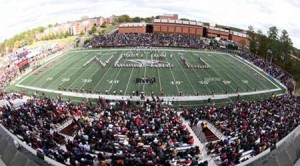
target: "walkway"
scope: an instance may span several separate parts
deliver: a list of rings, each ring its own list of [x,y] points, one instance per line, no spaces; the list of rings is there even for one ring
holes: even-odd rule
[[[189,121],[185,120],[181,117],[180,118],[182,119],[183,123],[187,128],[192,136],[193,136],[194,140],[194,145],[192,146],[199,146],[199,147],[201,154],[201,158],[200,156],[201,161],[199,162],[207,160],[209,165],[210,166],[216,166],[216,164],[211,157],[212,156],[207,155],[207,152],[205,148],[205,145],[200,142],[200,141],[194,132],[191,128],[189,124]],[[178,112],[177,115],[180,116],[181,112]]]

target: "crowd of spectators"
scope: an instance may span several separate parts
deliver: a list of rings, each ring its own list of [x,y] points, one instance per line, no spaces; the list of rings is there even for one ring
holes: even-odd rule
[[[1,89],[8,85],[10,82],[16,78],[19,72],[18,68],[17,67],[5,66],[7,67],[2,67],[0,70],[0,87]]]
[[[293,90],[293,86],[292,88],[289,82],[293,80],[292,76],[281,69],[275,65],[267,61],[252,53],[245,51],[236,51],[232,52],[231,50],[231,53],[233,53],[251,62],[257,66],[262,69],[266,72],[271,76],[278,80],[282,83],[291,91]]]
[[[200,156],[200,148],[194,145],[194,138],[193,138],[175,110],[170,108],[157,108],[153,105],[148,107],[139,107],[134,103],[127,101],[118,101],[113,108],[106,100],[99,98],[96,106],[91,106],[87,103],[82,102],[78,105],[68,102],[62,102],[59,98],[55,100],[44,96],[31,99],[19,108],[15,108],[8,105],[1,108],[1,122],[7,129],[29,145],[34,149],[40,149],[46,155],[62,163],[72,165],[90,165],[97,163],[104,165],[172,165],[181,163],[187,165],[198,165],[198,160]],[[74,137],[69,137],[60,133],[56,127],[71,120],[75,128]]]
[[[217,127],[227,138],[216,142],[207,144],[208,154],[218,155],[223,165],[232,165],[240,163],[242,161],[241,154],[248,151],[252,157],[273,146],[288,134],[300,124],[300,97],[288,95],[282,95],[284,96],[273,97],[269,99],[260,101],[244,101],[223,106],[208,106],[199,108],[185,109],[181,115],[186,119],[190,121],[192,126],[196,125],[200,120],[205,119]]]
[[[197,37],[195,36],[190,36],[175,34],[162,34],[164,33],[157,34],[153,34],[147,33],[145,34],[124,34],[106,35],[101,35],[93,37],[92,40],[85,46],[88,47],[96,48],[103,47],[122,47],[126,46],[131,47],[141,46],[158,47],[175,47],[196,48],[208,48],[209,46],[204,44],[206,39]]]

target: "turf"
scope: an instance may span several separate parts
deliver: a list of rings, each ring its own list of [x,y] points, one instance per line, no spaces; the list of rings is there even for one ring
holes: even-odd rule
[[[165,96],[176,96],[181,92],[186,96],[193,96],[199,91],[200,95],[222,94],[227,91],[228,94],[237,92],[241,93],[246,92],[275,89],[278,88],[283,89],[280,85],[270,77],[254,68],[254,67],[243,62],[237,58],[224,53],[203,51],[171,49],[160,49],[154,52],[148,51],[143,52],[130,49],[101,49],[97,50],[85,50],[69,51],[44,65],[26,76],[17,83],[21,85],[53,90],[66,89],[67,91],[71,89],[74,91],[75,89],[95,92],[100,91],[101,95],[107,92],[111,95],[114,91],[121,95],[132,95],[133,91],[143,92],[147,95],[150,95],[152,90],[157,96],[163,91]],[[121,68],[114,67],[115,62],[119,58],[121,54],[127,54],[130,53],[138,55],[137,59],[141,59],[150,61],[154,59],[154,54],[163,55],[167,57],[158,60],[172,64],[174,68],[159,68],[147,66],[136,68],[129,67]],[[180,57],[184,57],[191,65],[204,65],[199,59],[200,57],[211,67],[207,69],[188,68]],[[143,78],[141,77],[156,78],[155,84],[136,84],[136,78]],[[82,65],[94,57],[95,55],[100,61],[105,62],[112,57],[109,63],[104,67],[95,61],[84,67]],[[129,65],[134,63],[130,61],[130,58],[122,57],[119,63]]]

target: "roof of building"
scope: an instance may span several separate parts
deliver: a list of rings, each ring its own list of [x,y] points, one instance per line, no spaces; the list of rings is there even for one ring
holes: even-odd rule
[[[118,26],[121,27],[142,27],[146,26],[146,23],[142,23],[138,22],[139,23],[135,22],[137,23],[123,23]]]
[[[176,20],[160,19],[155,19],[154,18],[153,23],[162,23],[175,24],[179,24],[192,25],[199,26],[203,26],[203,23],[202,22],[190,21],[180,20]]]

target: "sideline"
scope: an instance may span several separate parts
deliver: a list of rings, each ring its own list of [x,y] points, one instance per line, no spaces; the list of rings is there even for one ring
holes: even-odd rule
[[[100,97],[105,99],[114,100],[122,100],[139,101],[143,101],[147,99],[152,100],[152,96],[146,96],[145,99],[141,99],[140,96],[136,96],[116,95],[111,95],[93,94],[87,93],[69,92],[65,91],[55,90],[40,88],[30,86],[20,85],[18,84],[15,86],[28,89],[33,90],[51,93],[60,94],[64,96],[74,97],[85,98],[89,98],[96,99]],[[237,94],[233,93],[235,94],[212,95],[198,96],[163,96],[159,98],[164,99],[165,102],[174,101],[199,101],[211,99],[227,99],[231,97],[237,97]],[[239,93],[240,96],[245,96],[258,94],[262,94],[271,92],[275,92],[281,90],[280,88],[275,88],[277,89],[264,90],[252,92],[247,92]]]

